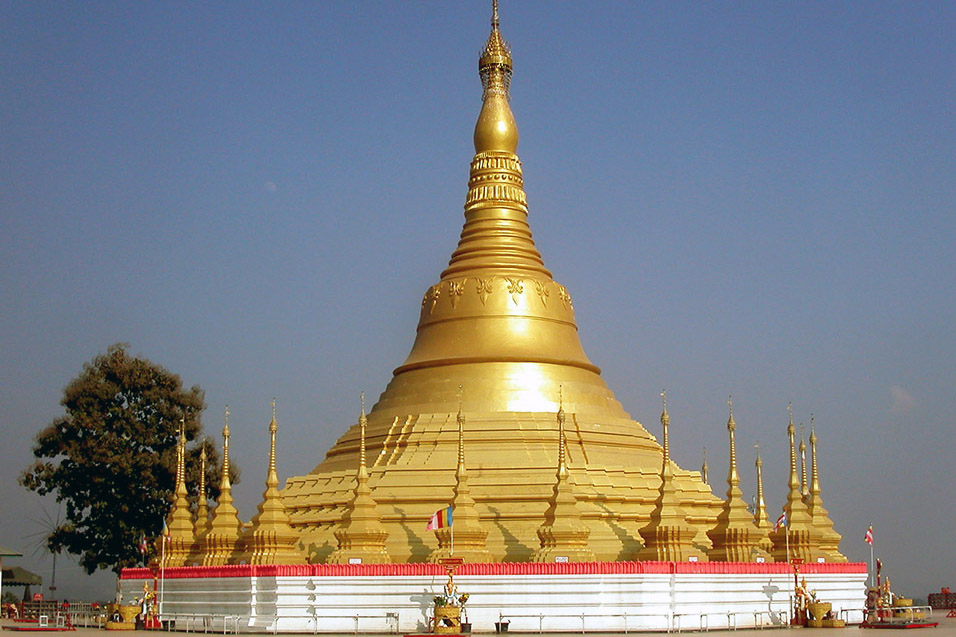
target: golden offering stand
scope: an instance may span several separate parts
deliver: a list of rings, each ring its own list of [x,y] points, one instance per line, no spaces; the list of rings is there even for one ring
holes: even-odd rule
[[[455,571],[464,561],[460,558],[444,558],[438,562],[444,566],[448,579],[442,594],[434,597],[434,611],[431,626],[431,634],[457,635],[470,633],[470,625],[467,621],[467,614],[462,612],[469,595],[459,593],[453,579]]]
[[[818,601],[815,590],[808,590],[806,578],[798,582],[799,574],[799,563],[795,561],[792,565],[794,570],[794,617],[793,624],[812,628],[832,628],[845,627],[845,621],[834,618],[832,611],[832,602]]]
[[[107,618],[105,625],[105,630],[134,630],[136,626],[136,618],[140,611],[140,605],[125,605],[114,603],[110,603],[107,608]]]

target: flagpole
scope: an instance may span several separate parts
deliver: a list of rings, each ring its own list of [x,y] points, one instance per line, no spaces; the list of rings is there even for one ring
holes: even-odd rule
[[[787,556],[787,562],[789,567],[794,568],[791,559],[789,541],[789,516],[786,516],[784,520],[784,528]],[[796,595],[797,577],[796,572],[794,572],[793,585],[793,591],[790,597],[790,610],[792,614],[791,618],[791,622],[796,618],[795,599]],[[783,515],[787,515],[785,511]]]
[[[789,517],[785,518],[785,523],[784,528],[785,532],[787,555],[787,559],[788,565],[791,561],[789,542]]]
[[[869,579],[871,589],[873,586],[873,573],[875,572],[874,559],[874,549],[872,540],[869,542],[870,546],[870,570]]]
[[[162,621],[164,592],[164,579],[165,557],[166,534],[164,532],[162,538],[162,542],[160,566],[160,577],[159,612],[160,622]],[[147,621],[145,617],[143,621]],[[164,526],[164,530],[165,532],[165,524]]]

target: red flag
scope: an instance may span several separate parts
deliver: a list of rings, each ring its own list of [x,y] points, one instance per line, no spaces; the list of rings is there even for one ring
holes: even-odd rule
[[[873,545],[874,537],[872,525],[870,525],[867,530],[865,534],[864,541],[868,544],[872,546]]]
[[[779,517],[774,525],[773,530],[775,532],[781,528],[787,526],[787,519],[786,512],[783,512]]]

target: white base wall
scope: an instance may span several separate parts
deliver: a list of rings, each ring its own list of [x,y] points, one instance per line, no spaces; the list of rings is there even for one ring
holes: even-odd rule
[[[612,632],[747,628],[788,623],[794,576],[777,568],[764,573],[745,572],[659,573],[479,574],[455,576],[459,592],[471,594],[465,609],[475,632],[494,632],[496,621],[509,620],[509,632]],[[272,575],[164,577],[161,584],[163,617],[174,621],[178,630],[222,630],[248,632],[427,633],[434,596],[442,591],[448,577],[437,572],[423,575]],[[820,600],[832,602],[834,614],[855,622],[861,621],[866,579],[865,566],[854,572],[800,573]],[[144,579],[144,568],[124,574],[120,586],[126,603],[142,594],[144,580],[153,586],[153,578]]]

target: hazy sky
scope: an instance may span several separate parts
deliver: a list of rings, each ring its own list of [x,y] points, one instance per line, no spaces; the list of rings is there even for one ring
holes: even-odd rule
[[[745,498],[754,491],[752,444],[760,441],[770,515],[780,512],[787,482],[786,406],[792,399],[797,426],[815,414],[824,500],[851,560],[869,559],[863,533],[873,523],[877,548],[898,591],[916,597],[956,584],[956,425],[956,4],[949,2],[641,2],[502,1],[500,20],[516,60],[512,94],[535,239],[549,268],[573,295],[584,348],[630,414],[659,436],[660,390],[667,388],[674,458],[685,468],[699,468],[705,446],[714,491],[723,497],[727,467],[726,398],[732,393]],[[361,390],[375,398],[410,350],[423,291],[436,282],[458,239],[480,94],[476,58],[488,35],[489,2],[192,3],[0,2],[0,432],[0,544],[27,554],[15,563],[51,576],[50,557],[34,550],[57,506],[17,486],[36,432],[60,413],[61,390],[91,358],[118,341],[206,389],[206,431],[219,433],[225,404],[230,406],[231,454],[244,470],[235,494],[242,519],[251,519],[265,485],[271,398],[278,397],[280,479],[309,472],[357,415]],[[56,571],[60,598],[109,597],[114,583],[109,574],[87,582],[74,562],[60,558]]]

